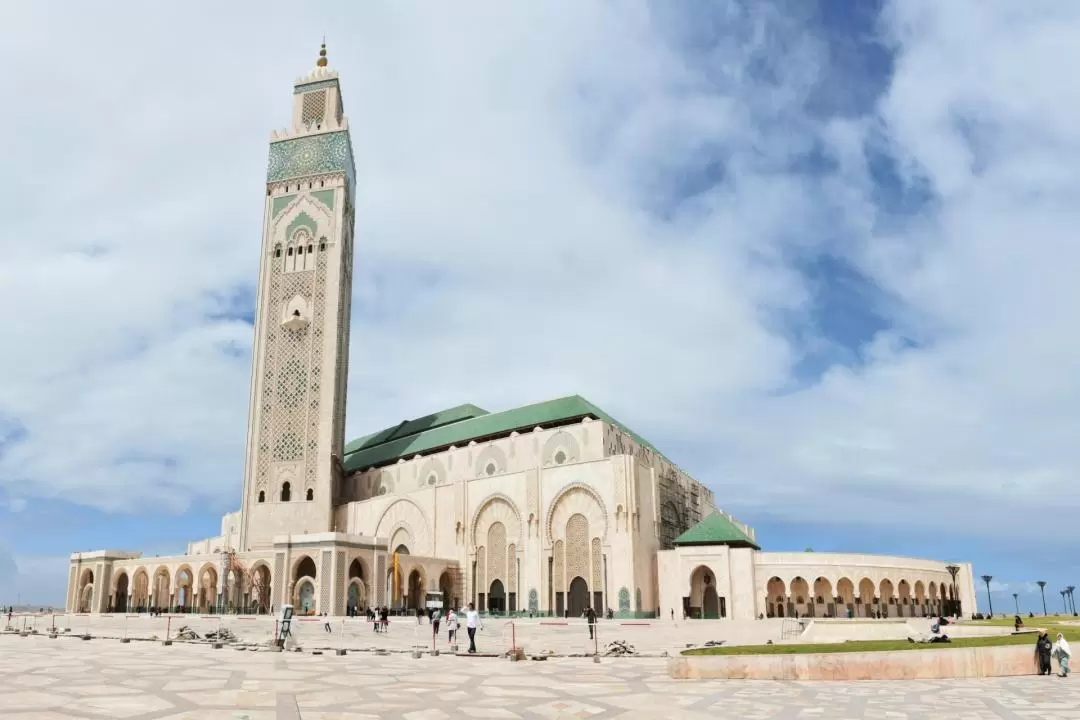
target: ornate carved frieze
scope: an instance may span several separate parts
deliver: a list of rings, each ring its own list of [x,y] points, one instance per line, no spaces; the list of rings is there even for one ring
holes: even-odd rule
[[[345,173],[350,185],[354,187],[355,173],[351,144],[348,131],[338,131],[274,142],[270,146],[267,176],[267,182],[271,183],[291,178],[307,177],[318,174],[339,171]]]

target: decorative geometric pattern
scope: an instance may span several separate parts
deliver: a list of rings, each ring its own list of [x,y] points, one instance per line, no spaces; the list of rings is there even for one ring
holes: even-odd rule
[[[635,610],[639,612],[642,611],[642,596],[641,589],[637,588],[635,591]]]
[[[601,542],[599,538],[593,538],[591,545],[592,567],[592,587],[595,591],[603,586],[602,577],[602,569],[603,559],[602,555]]]
[[[267,183],[323,173],[345,172],[350,189],[355,185],[355,171],[350,139],[347,131],[339,131],[307,136],[271,143],[268,164]]]
[[[215,650],[207,644],[163,646],[155,642],[79,641],[0,635],[0,676],[4,677],[3,713],[13,718],[129,718],[171,720],[186,718],[253,718],[297,717],[322,719],[401,718],[412,720],[439,718],[734,718],[745,720],[796,718],[833,718],[999,720],[1062,720],[1080,716],[1080,684],[1036,676],[904,681],[674,681],[667,675],[667,659],[650,657],[607,658],[595,665],[589,657],[523,663],[447,657],[444,631],[440,640],[441,657],[413,660],[406,651],[414,632],[375,633],[361,618],[344,625],[355,638],[349,646],[377,644],[397,651],[378,658],[367,652],[350,652],[345,656]],[[337,643],[344,633],[335,623],[333,635],[324,633],[320,622],[294,624],[304,646]],[[506,642],[496,647],[502,623],[491,620],[477,638],[479,650],[505,652]],[[588,634],[576,626],[561,651],[582,652]],[[201,626],[195,619],[193,629],[201,633],[217,628],[217,619]],[[625,638],[641,651],[644,645],[636,636]],[[272,625],[258,629],[267,636]],[[526,649],[537,645],[526,638]]]
[[[327,97],[327,92],[324,88],[305,92],[302,97],[301,122],[305,127],[313,123],[321,123],[324,117],[326,111]]]
[[[566,535],[567,547],[566,551],[567,565],[567,581],[579,576],[585,579],[590,578],[589,565],[589,524],[584,515],[574,514],[568,520],[566,526]]]
[[[487,593],[489,588],[487,577],[488,570],[486,549],[483,545],[476,549],[476,576],[475,580],[476,584],[475,593]]]
[[[618,605],[620,611],[628,611],[630,608],[630,597],[628,589],[626,587],[622,587],[618,592]]]
[[[563,541],[559,540],[554,543],[553,550],[553,567],[552,571],[554,592],[565,592],[565,568],[564,545]]]
[[[497,579],[506,584],[507,561],[506,554],[506,528],[501,522],[495,522],[489,527],[487,547],[490,549],[488,555],[488,569],[485,581],[489,585]]]
[[[528,608],[530,612],[538,612],[538,591],[534,588],[529,590],[528,599]]]
[[[508,575],[508,592],[517,592],[517,569],[516,544],[510,544],[507,549],[508,563],[508,567],[507,571]]]
[[[285,557],[283,553],[276,553],[275,558],[275,563],[274,576],[277,580],[277,599],[272,595],[271,603],[276,606],[282,600],[284,588],[287,587],[289,579],[284,576]]]
[[[321,551],[321,565],[318,572],[319,598],[319,612],[330,613],[330,592],[333,581],[332,570],[333,552],[328,550]]]
[[[386,595],[386,582],[387,578],[386,557],[383,553],[377,556],[376,568],[377,566],[374,582],[376,589],[376,598],[381,601]]]
[[[344,552],[340,551],[336,553],[336,566],[334,578],[334,586],[341,588],[346,581],[345,570],[345,561],[346,557]],[[346,592],[343,590],[339,590],[337,594],[336,609],[336,614],[340,615],[345,613],[346,605]]]

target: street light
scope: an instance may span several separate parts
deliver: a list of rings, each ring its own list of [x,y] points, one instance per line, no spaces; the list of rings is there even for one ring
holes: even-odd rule
[[[1063,602],[1063,614],[1068,614],[1068,606],[1066,602],[1067,591],[1063,589],[1060,592]]]
[[[1066,589],[1068,593],[1070,602],[1072,607],[1072,611],[1075,616],[1076,610],[1074,594],[1075,586],[1068,586]]]
[[[1014,592],[1012,594],[1014,598],[1014,602],[1016,606],[1016,614],[1019,615],[1020,613],[1018,603],[1018,593]]]
[[[992,575],[982,575],[981,578],[986,585],[988,598],[989,617],[993,617],[992,600],[990,593],[990,583],[992,579]]]
[[[1044,616],[1048,615],[1046,608],[1044,588],[1047,583],[1046,581],[1036,581],[1036,583],[1040,588],[1042,598],[1042,602],[1044,610]]]
[[[950,606],[951,614],[956,615],[960,615],[955,606],[958,602],[957,598],[956,577],[960,568],[956,565],[947,565],[946,569],[950,574],[952,578],[952,589]]]

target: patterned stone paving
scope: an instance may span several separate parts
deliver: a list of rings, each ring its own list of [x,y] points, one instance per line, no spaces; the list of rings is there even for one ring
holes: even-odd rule
[[[184,644],[163,647],[160,643],[95,639],[22,637],[0,634],[0,718],[175,720],[357,720],[371,718],[438,720],[446,718],[731,718],[755,720],[771,718],[882,719],[949,718],[959,720],[1080,718],[1080,684],[1073,679],[1037,676],[978,680],[837,683],[670,680],[663,660],[658,658],[605,658],[599,665],[578,657],[514,663],[500,659],[390,655],[352,653],[346,656],[241,651]]]

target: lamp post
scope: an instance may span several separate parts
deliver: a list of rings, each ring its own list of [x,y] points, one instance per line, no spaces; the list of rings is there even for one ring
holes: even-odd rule
[[[1063,602],[1063,614],[1068,614],[1068,606],[1066,602],[1067,591],[1063,588],[1060,592]]]
[[[992,579],[992,575],[982,575],[981,578],[986,585],[988,598],[988,607],[989,611],[988,614],[991,618],[993,616],[992,601],[990,590],[990,583]]]
[[[1072,608],[1072,611],[1075,616],[1076,610],[1074,594],[1075,586],[1068,586],[1066,589],[1068,594],[1070,603]]]
[[[1044,589],[1047,581],[1036,581],[1036,583],[1040,588],[1041,597],[1044,610],[1044,616],[1048,615],[1047,614]]]
[[[956,576],[960,568],[956,565],[947,565],[946,570],[951,574],[952,582],[950,608],[950,614],[959,616],[961,614],[957,608],[958,601],[956,598],[957,593],[956,582]]]
[[[1016,614],[1019,615],[1020,613],[1018,603],[1018,593],[1015,592],[1011,594],[1014,596],[1014,601],[1016,609]]]

